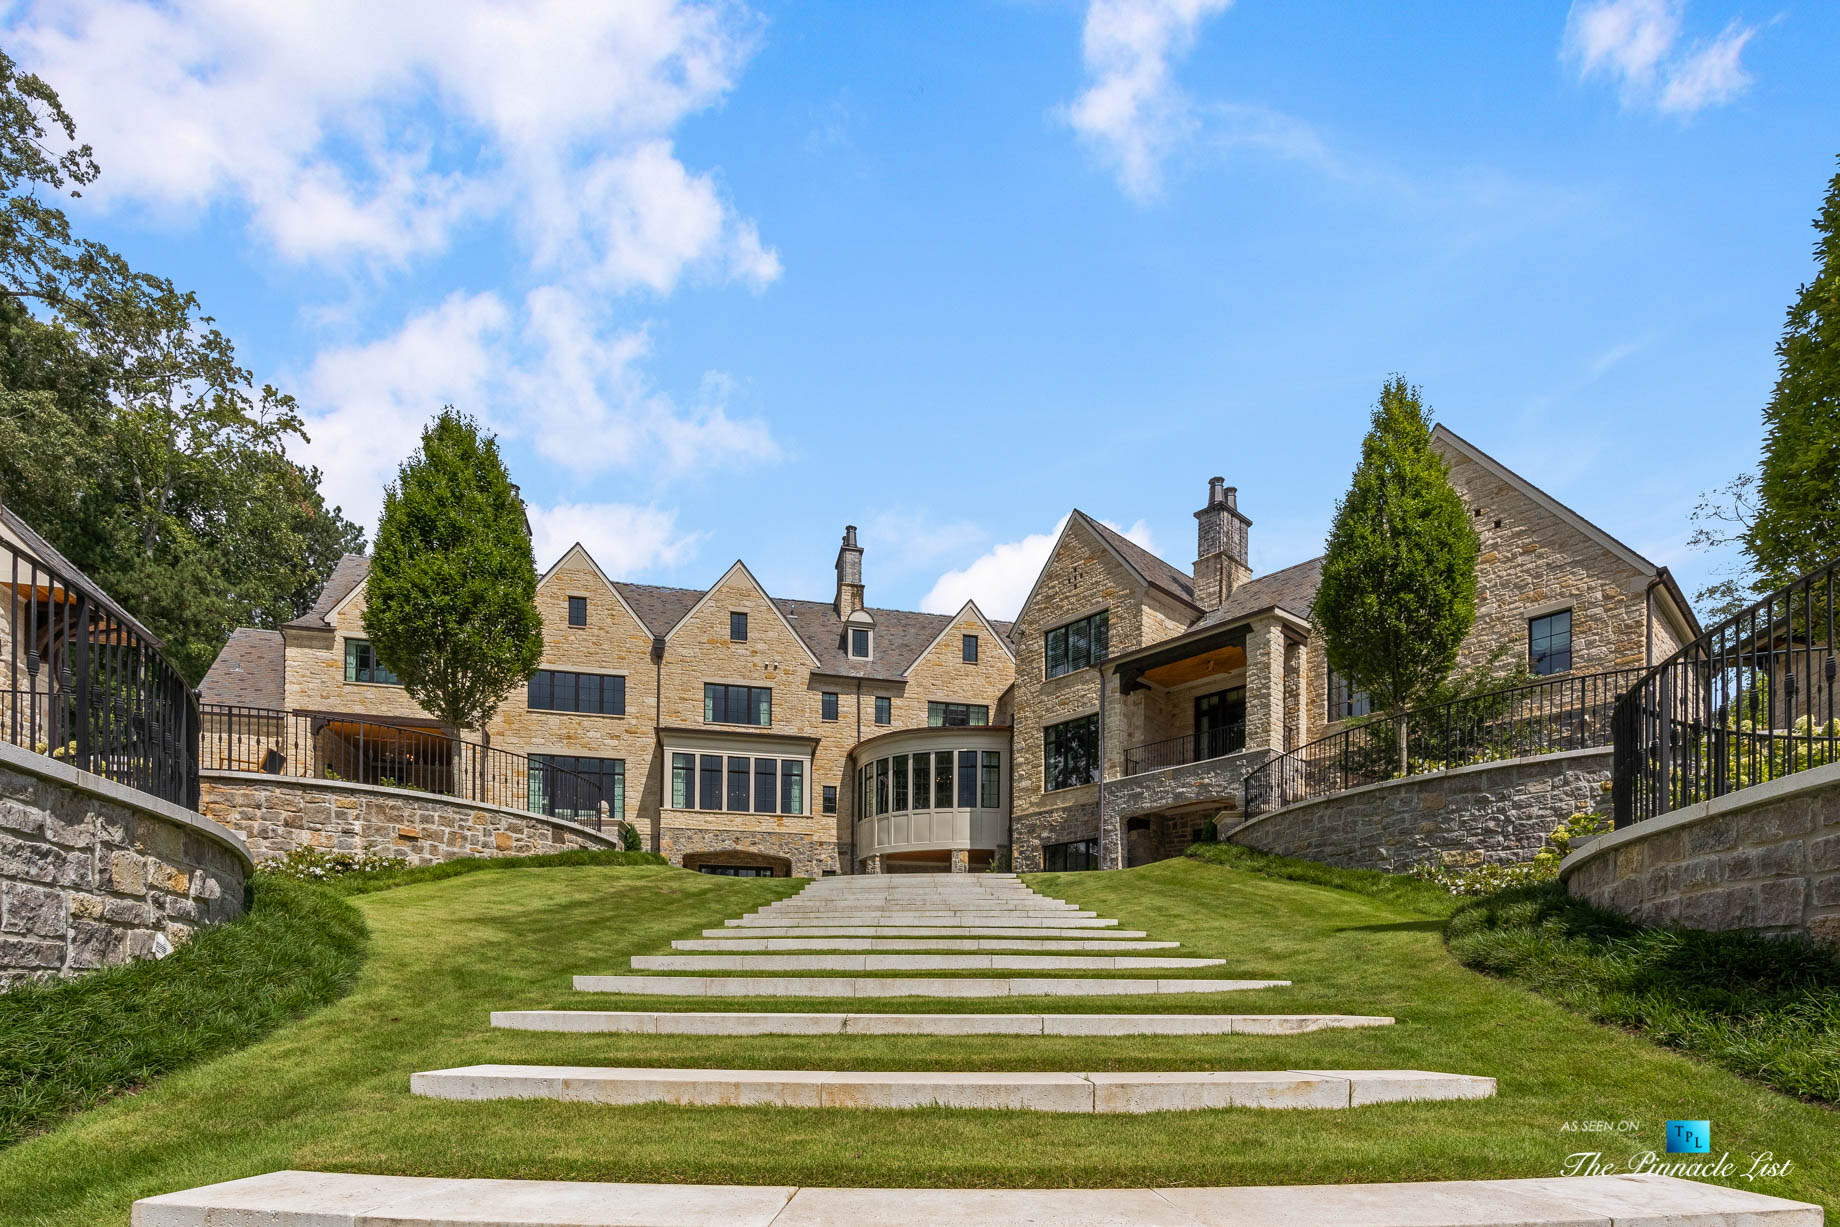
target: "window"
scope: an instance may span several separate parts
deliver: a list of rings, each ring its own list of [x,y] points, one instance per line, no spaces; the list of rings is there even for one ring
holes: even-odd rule
[[[1329,698],[1327,718],[1331,722],[1368,715],[1371,711],[1371,702],[1366,692],[1352,688],[1344,678],[1330,670],[1327,677]]]
[[[766,726],[771,724],[771,688],[705,683],[705,722]]]
[[[976,807],[979,778],[979,753],[973,750],[958,751],[958,777],[957,806],[962,809],[970,809]]]
[[[891,761],[891,807],[894,812],[903,812],[908,809],[909,787],[909,760],[907,755],[894,755]]]
[[[380,663],[370,643],[366,640],[346,639],[345,644],[345,681],[393,685],[401,685],[398,677]]]
[[[912,755],[912,809],[923,810],[931,808],[931,755],[928,751]]]
[[[672,808],[692,809],[695,803],[695,755],[675,752],[672,756]]]
[[[568,613],[567,617],[568,625],[572,627],[585,627],[587,623],[587,597],[571,596],[568,599]]]
[[[1047,845],[1043,847],[1044,870],[1051,872],[1089,870],[1098,868],[1098,842],[1095,838],[1058,844]]]
[[[772,868],[756,866],[716,865],[706,864],[698,866],[698,872],[711,875],[741,878],[770,877],[774,876]]]
[[[982,788],[980,800],[980,807],[988,809],[994,809],[1000,807],[1000,782],[1001,754],[997,751],[984,751],[982,758]]]
[[[781,814],[800,815],[805,814],[803,762],[795,760],[785,760],[780,764]],[[831,807],[827,812],[834,812],[834,789],[826,789],[830,797],[829,803]]]
[[[838,717],[838,694],[834,692],[822,692],[821,697],[821,718],[825,721],[836,721]]]
[[[528,681],[528,709],[615,715],[625,715],[625,677],[546,670],[537,670]]]
[[[934,809],[950,809],[953,803],[953,772],[951,752],[942,751],[933,754],[934,789]]]
[[[730,613],[730,640],[736,642],[746,642],[748,638],[747,617],[746,612],[735,611]]]
[[[778,761],[770,758],[755,758],[754,763],[754,786],[753,809],[755,813],[775,813],[778,796]]]
[[[874,812],[879,816],[889,812],[889,760],[881,759],[874,764],[875,775],[874,794]]]
[[[849,646],[849,653],[852,658],[868,659],[871,654],[871,633],[869,629],[857,627],[852,627],[850,631]]]
[[[1098,737],[1098,719],[1096,714],[1044,727],[1044,791],[1053,791],[1093,783],[1097,777]]]
[[[964,634],[961,641],[961,654],[963,663],[978,663],[978,636],[974,634]]]
[[[1572,611],[1566,610],[1529,620],[1529,646],[1531,669],[1535,675],[1548,675],[1568,672],[1571,668]]]
[[[1046,633],[1046,677],[1053,678],[1082,669],[1107,659],[1109,646],[1109,613],[1101,611]]]
[[[702,755],[700,759],[700,809],[719,812],[723,807],[723,759],[718,755]]]
[[[876,696],[874,703],[874,723],[878,725],[891,725],[891,696]]]
[[[1196,762],[1240,752],[1245,749],[1245,688],[1239,687],[1198,696],[1194,699],[1194,741]]]
[[[833,785],[825,785],[822,791],[822,812],[826,814],[837,814],[837,787]]]
[[[532,755],[529,785],[531,811],[578,822],[592,822],[598,817],[598,802],[606,801],[611,819],[624,818],[625,760],[553,755]]]
[[[928,702],[928,724],[932,727],[984,726],[988,724],[988,706],[957,703]]]
[[[749,796],[750,758],[737,756],[727,758],[727,809],[731,812],[747,812],[749,808]]]

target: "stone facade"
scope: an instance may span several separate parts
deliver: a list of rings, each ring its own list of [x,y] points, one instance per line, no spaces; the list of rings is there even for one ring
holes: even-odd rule
[[[142,957],[162,957],[203,926],[242,915],[250,855],[233,834],[197,814],[5,744],[0,744],[0,989],[30,978],[62,977]]]
[[[1840,946],[1840,768],[1839,764],[1808,770],[1636,824],[1602,837],[1567,857],[1560,872],[1570,894],[1645,924],[1714,930],[1753,929],[1775,934],[1805,934]]]
[[[1103,807],[1109,825],[1126,832],[1125,865],[1134,865],[1179,854],[1195,837],[1205,834],[1211,837],[1218,820],[1232,826],[1242,807],[1242,787],[1245,776],[1271,758],[1270,750],[1253,750],[1128,776],[1108,783]],[[1133,841],[1133,822],[1149,837]]]
[[[1604,749],[1561,753],[1475,765],[1384,782],[1292,805],[1221,831],[1226,840],[1262,851],[1338,866],[1404,872],[1429,861],[1448,865],[1509,864],[1531,860],[1558,825],[1576,813],[1607,809],[1611,751]]]
[[[616,829],[599,832],[561,820],[396,788],[248,773],[208,772],[201,779],[202,813],[238,833],[258,860],[282,857],[296,847],[309,846],[330,852],[368,852],[397,857],[411,864],[430,864],[462,857],[518,856],[578,849],[619,849],[622,845]]]

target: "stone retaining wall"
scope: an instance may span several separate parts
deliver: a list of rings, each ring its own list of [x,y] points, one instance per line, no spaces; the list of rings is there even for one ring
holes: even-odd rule
[[[783,862],[793,877],[819,877],[827,870],[835,873],[839,864],[827,851],[832,845],[818,845],[800,831],[775,831],[672,826],[660,826],[656,850],[675,865],[684,866],[688,856],[691,867],[704,862],[777,867]]]
[[[251,858],[242,841],[216,823],[183,808],[9,745],[0,744],[0,989],[30,978],[63,977],[140,957],[163,957],[201,926],[241,916]]]
[[[560,819],[428,793],[347,782],[241,772],[203,772],[201,811],[241,834],[258,860],[280,857],[305,844],[327,851],[369,852],[402,858],[411,864],[429,864],[464,857],[516,856],[579,849],[620,849],[622,845],[616,823],[601,832]]]
[[[1245,822],[1222,834],[1222,838],[1259,850],[1338,866],[1404,872],[1430,860],[1458,866],[1529,861],[1561,822],[1579,812],[1607,808],[1611,750],[1603,748],[1484,763],[1365,786],[1327,797],[1301,802]]]
[[[1560,872],[1570,894],[1643,923],[1713,930],[1756,929],[1778,934],[1803,933],[1840,945],[1840,763],[1803,772],[1638,823],[1591,842],[1562,862]]]

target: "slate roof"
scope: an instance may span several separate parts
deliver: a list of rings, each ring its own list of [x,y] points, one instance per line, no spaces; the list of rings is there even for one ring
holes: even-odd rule
[[[1236,587],[1224,604],[1198,621],[1195,626],[1211,626],[1275,607],[1305,619],[1309,619],[1315,595],[1320,583],[1323,558],[1319,557],[1251,579]]]
[[[1140,576],[1147,583],[1177,597],[1190,605],[1195,605],[1192,573],[1175,567],[1099,521],[1076,508],[1073,512],[1104,540],[1108,542]]]
[[[284,642],[280,631],[244,627],[234,630],[199,687],[199,699],[203,703],[279,710],[285,707]]]
[[[370,567],[370,560],[366,555],[346,554],[339,559],[315,603],[307,613],[285,624],[289,627],[320,630],[329,629],[331,625],[327,617],[331,610],[367,577]]]
[[[31,556],[61,576],[88,587],[102,607],[157,649],[163,651],[165,646],[157,636],[110,597],[89,577],[20,517],[0,502],[0,524],[9,536],[19,544],[24,554]]]

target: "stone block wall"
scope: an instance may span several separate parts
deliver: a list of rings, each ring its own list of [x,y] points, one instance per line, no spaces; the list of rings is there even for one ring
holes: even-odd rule
[[[1569,856],[1560,869],[1569,894],[1647,924],[1715,930],[1754,929],[1775,934],[1802,933],[1840,945],[1840,764],[1795,774],[1627,827],[1595,841]]]
[[[163,957],[200,927],[242,915],[250,857],[235,836],[195,813],[7,745],[0,745],[0,989],[30,978],[64,977],[141,957]]]
[[[840,869],[829,846],[818,845],[804,832],[671,826],[661,826],[659,852],[675,864],[694,869],[703,863],[771,867],[778,876],[818,877],[827,870],[834,873]]]
[[[1456,866],[1527,861],[1543,847],[1551,830],[1576,813],[1608,807],[1611,750],[1599,749],[1522,758],[1453,769],[1366,786],[1324,798],[1297,803],[1222,832],[1222,838],[1259,850],[1344,867],[1404,872],[1430,860]]]
[[[202,780],[201,812],[241,835],[257,860],[281,857],[300,845],[327,851],[368,852],[399,857],[411,864],[429,864],[464,857],[515,856],[580,849],[619,849],[622,845],[615,825],[600,832],[557,819],[425,793],[353,783],[244,773],[206,772]]]

